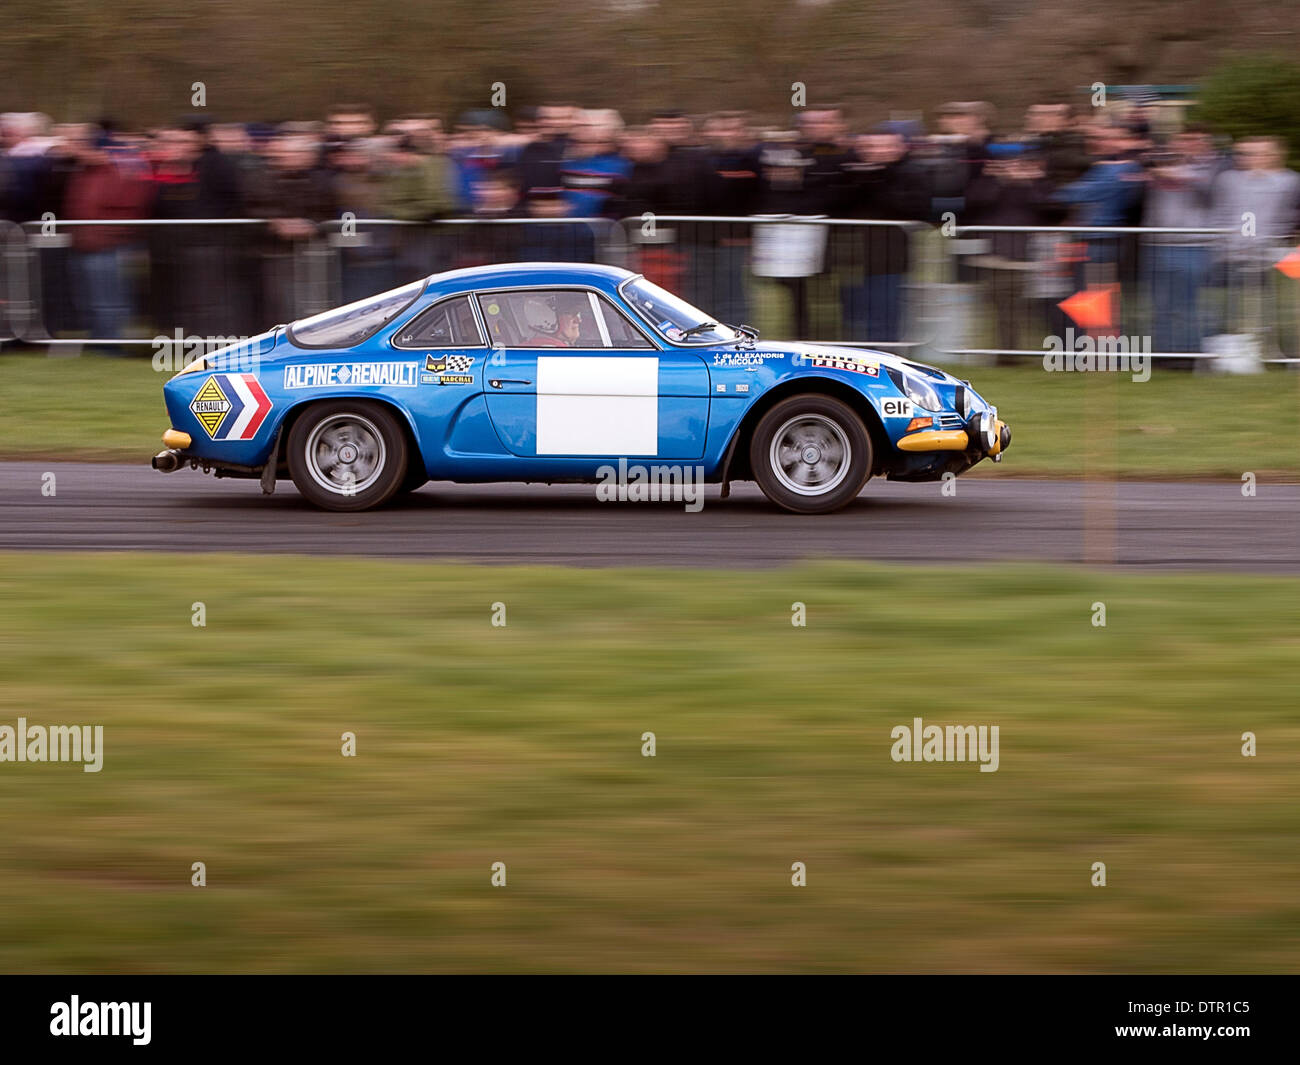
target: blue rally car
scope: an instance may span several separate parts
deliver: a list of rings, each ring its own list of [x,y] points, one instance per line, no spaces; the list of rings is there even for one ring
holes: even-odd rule
[[[1010,442],[1010,430],[969,384],[937,369],[881,352],[798,343],[761,343],[749,327],[724,325],[637,274],[606,266],[527,263],[449,271],[294,323],[198,359],[167,382],[164,391],[171,427],[152,466],[167,473],[188,465],[221,475],[259,479],[267,493],[286,475],[313,504],[333,510],[363,511],[432,480],[459,482],[598,482],[601,467],[621,459],[698,467],[708,482],[754,479],[771,501],[790,511],[821,514],[853,501],[872,475],[923,482],[963,472],[986,457],[997,461]]]

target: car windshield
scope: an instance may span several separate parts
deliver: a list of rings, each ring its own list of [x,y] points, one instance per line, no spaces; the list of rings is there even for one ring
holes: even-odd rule
[[[398,315],[419,296],[425,285],[425,278],[401,287],[360,300],[295,322],[290,329],[290,337],[295,345],[306,347],[349,347],[364,340]]]
[[[626,282],[621,291],[627,302],[659,332],[669,340],[678,343],[715,344],[735,340],[740,335],[728,325],[719,323],[699,309],[642,277]]]

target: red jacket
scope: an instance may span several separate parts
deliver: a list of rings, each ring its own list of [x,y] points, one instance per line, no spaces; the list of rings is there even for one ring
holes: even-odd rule
[[[150,194],[150,188],[143,172],[128,162],[111,161],[82,167],[68,178],[65,193],[65,210],[67,219],[135,219],[146,217]],[[140,227],[79,226],[71,228],[73,247],[82,252],[104,251],[122,246],[141,237]]]

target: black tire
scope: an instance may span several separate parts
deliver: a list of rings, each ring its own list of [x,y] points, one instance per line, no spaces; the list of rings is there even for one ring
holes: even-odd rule
[[[380,403],[364,400],[348,399],[314,404],[298,418],[290,432],[286,452],[289,473],[300,493],[315,506],[332,511],[360,511],[382,505],[400,489],[407,475],[408,447],[405,433],[390,410]]]
[[[811,393],[793,396],[776,404],[758,423],[750,443],[750,467],[757,484],[770,501],[787,510],[803,514],[827,513],[844,507],[858,495],[871,474],[873,454],[870,435],[860,416],[844,402],[827,395]]]
[[[406,476],[397,491],[397,495],[405,495],[416,491],[429,481],[427,473],[418,456],[412,456],[408,461],[408,470]]]

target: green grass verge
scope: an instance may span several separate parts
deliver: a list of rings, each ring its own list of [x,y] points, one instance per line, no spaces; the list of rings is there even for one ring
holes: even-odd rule
[[[1037,365],[1018,367],[956,368],[1013,423],[1014,443],[1002,465],[981,464],[977,471],[998,476],[1041,475],[1075,477],[1085,473],[1085,461],[1100,462],[1099,470],[1130,478],[1239,477],[1243,473],[1295,475],[1300,469],[1295,441],[1300,434],[1300,375],[1279,371],[1251,377],[1216,377],[1166,372],[1138,385],[1127,378],[1072,373],[1047,374]],[[161,448],[160,434],[168,426],[160,392],[166,376],[152,370],[149,359],[91,356],[70,359],[0,353],[0,458],[49,457],[141,462]],[[1114,410],[1114,433],[1088,414],[1088,389],[1102,394],[1102,410]],[[1115,447],[1115,457],[1098,456],[1098,443]]]
[[[0,457],[13,459],[29,457],[107,461],[145,462],[162,448],[160,437],[169,425],[161,390],[169,375],[153,370],[150,358],[89,355],[74,357],[19,354],[0,352]]]
[[[766,573],[585,571],[247,557],[0,555],[0,723],[104,724],[106,760],[98,775],[67,764],[0,764],[0,971],[777,970],[1282,972],[1299,964],[1300,723],[1294,701],[1300,608],[1296,581],[1234,577],[1139,577],[1046,568],[920,569],[828,564]],[[918,715],[933,724],[998,724],[1001,765],[893,763],[890,730]],[[208,887],[190,887],[192,862],[206,862]],[[808,887],[790,886],[792,862],[807,863]],[[356,732],[358,757],[340,756],[342,732]],[[1241,756],[1242,732],[1258,734],[1258,757]],[[490,887],[490,866],[506,862],[508,886]],[[792,602],[807,604],[807,628],[791,626]],[[1106,862],[1108,886],[1091,887],[1091,865]],[[657,734],[657,757],[640,756],[645,731]],[[1107,604],[1107,627],[1089,623],[1095,601]],[[490,626],[494,602],[506,604],[508,626]],[[194,602],[206,604],[206,628],[191,626]]]

